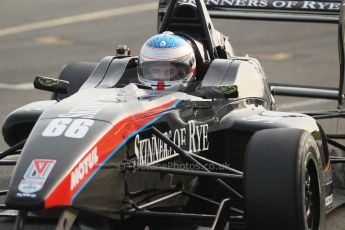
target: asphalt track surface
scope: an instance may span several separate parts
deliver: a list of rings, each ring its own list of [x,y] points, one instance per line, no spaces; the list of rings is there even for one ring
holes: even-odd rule
[[[21,106],[34,101],[49,99],[50,93],[34,90],[30,83],[36,75],[57,77],[63,65],[75,61],[100,61],[103,56],[114,55],[116,46],[120,44],[127,44],[131,49],[133,54],[137,54],[145,40],[156,33],[156,6],[153,0],[96,0],[61,0],[57,1],[37,0],[1,0],[0,5],[0,120],[3,120],[8,113]],[[337,25],[330,25],[299,23],[214,20],[216,28],[229,36],[237,56],[248,54],[259,59],[264,67],[269,82],[295,83],[300,84],[336,87],[338,82]],[[336,110],[336,102],[326,100],[277,97],[278,109],[289,111],[299,111],[327,109]],[[345,209],[341,208],[327,217],[327,230],[338,230],[345,229]],[[322,123],[327,131],[334,133],[344,131],[344,122],[339,119]],[[6,188],[10,171],[1,169],[1,189]],[[0,217],[0,229],[12,229],[12,222]],[[27,229],[54,229],[53,225],[46,224],[42,226],[32,225]],[[7,144],[0,138],[0,149],[5,149]]]

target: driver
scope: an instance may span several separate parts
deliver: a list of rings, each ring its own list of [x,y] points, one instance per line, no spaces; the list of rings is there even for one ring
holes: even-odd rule
[[[190,42],[186,40],[182,37],[174,34],[171,32],[164,32],[164,33],[156,35],[147,40],[142,47],[140,52],[138,72],[139,82],[144,85],[151,87],[158,90],[171,90],[175,91],[180,90],[185,90],[194,79],[196,64],[194,51]]]

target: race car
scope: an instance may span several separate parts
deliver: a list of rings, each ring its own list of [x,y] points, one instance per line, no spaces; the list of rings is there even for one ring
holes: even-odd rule
[[[103,58],[99,63],[79,62],[66,65],[57,79],[37,76],[34,81],[35,88],[53,92],[53,99],[34,102],[19,108],[8,115],[2,127],[3,136],[10,148],[0,153],[1,159],[11,155],[20,155],[17,161],[0,160],[0,165],[15,165],[9,189],[0,193],[7,197],[2,209],[18,211],[14,229],[23,229],[28,218],[58,217],[57,229],[71,229],[78,225],[83,229],[284,229],[318,230],[325,229],[325,215],[345,203],[345,183],[341,166],[345,159],[342,155],[330,156],[330,148],[334,147],[344,152],[345,146],[333,139],[342,139],[344,135],[325,134],[317,119],[337,118],[345,116],[341,109],[344,97],[344,61],[343,14],[344,2],[277,1],[273,0],[252,1],[194,1],[160,0],[158,14],[159,33],[169,31],[185,38],[194,47],[197,70],[194,84],[179,91],[162,90],[158,84],[154,87],[141,84],[138,75],[138,56],[130,56],[126,46],[119,47],[117,55]],[[215,29],[210,16],[224,18],[339,23],[340,81],[338,89],[274,83],[268,83],[259,61],[253,58],[236,56],[227,37]],[[274,95],[300,96],[338,100],[339,110],[302,113],[276,111]]]

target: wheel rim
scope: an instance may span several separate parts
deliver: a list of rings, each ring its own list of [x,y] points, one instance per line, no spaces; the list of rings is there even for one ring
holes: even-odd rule
[[[315,230],[318,225],[319,217],[319,207],[318,185],[317,181],[315,178],[313,167],[309,164],[307,168],[306,167],[305,180],[305,211],[307,223],[308,230]]]

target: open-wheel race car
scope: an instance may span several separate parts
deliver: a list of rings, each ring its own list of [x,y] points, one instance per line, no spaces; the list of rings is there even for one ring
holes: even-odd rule
[[[276,112],[273,95],[281,95],[333,99],[337,100],[341,109],[344,97],[344,58],[343,15],[344,1],[276,1],[272,0],[252,1],[194,1],[160,0],[158,14],[159,34],[167,31],[181,37],[193,47],[195,54],[195,63],[193,83],[177,90],[167,90],[169,86],[159,81],[155,84],[142,84],[139,78],[146,73],[137,70],[142,64],[140,58],[129,56],[125,46],[118,48],[118,55],[103,58],[99,63],[79,62],[66,65],[57,79],[36,76],[34,83],[36,88],[54,92],[52,100],[34,102],[17,109],[8,115],[3,125],[3,136],[10,148],[0,154],[1,159],[11,155],[19,155],[18,160],[1,160],[0,165],[15,165],[9,189],[0,193],[7,198],[1,208],[8,210],[18,210],[14,229],[23,229],[27,218],[58,217],[57,229],[70,229],[78,225],[86,229],[251,229],[321,230],[325,228],[325,215],[345,203],[345,178],[340,166],[345,162],[345,156],[330,156],[330,146],[344,152],[345,146],[334,139],[342,139],[345,135],[325,133],[316,120],[344,117],[343,110],[302,113]],[[339,24],[340,83],[338,88],[328,88],[268,83],[260,63],[255,58],[235,56],[227,37],[216,31],[209,16],[221,18],[335,23]],[[165,41],[160,41],[160,46],[166,46]]]

